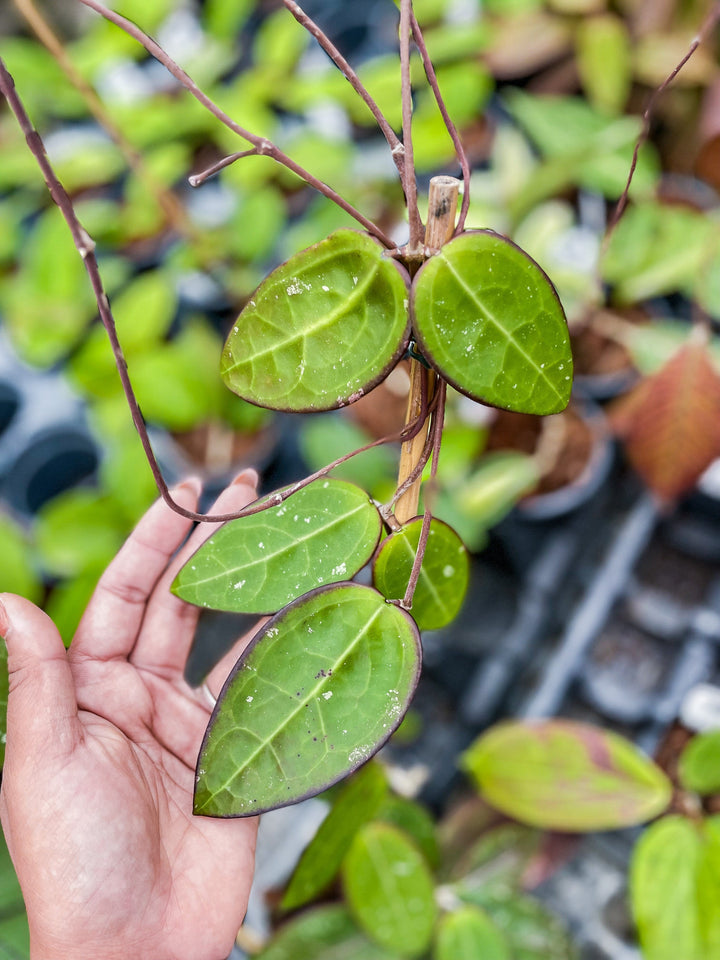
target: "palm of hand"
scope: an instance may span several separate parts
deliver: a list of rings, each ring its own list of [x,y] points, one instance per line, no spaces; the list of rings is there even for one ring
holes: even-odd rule
[[[33,957],[92,957],[159,960],[219,960],[228,954],[245,910],[252,874],[256,821],[198,819],[191,814],[195,759],[210,714],[202,696],[184,683],[182,672],[198,612],[170,595],[167,588],[184,556],[197,547],[197,539],[168,568],[166,563],[190,525],[159,503],[148,513],[103,578],[84,617],[67,658],[55,634],[53,657],[44,661],[43,691],[31,690],[30,673],[14,650],[12,631],[8,634],[11,693],[8,710],[8,747],[0,813],[26,899],[34,949]],[[10,597],[5,599],[13,628],[35,638],[52,628],[44,615],[30,604]],[[249,487],[239,484],[228,488],[216,508],[233,509],[250,499]],[[217,687],[230,667],[226,660],[210,675],[211,686]],[[193,492],[184,487],[176,497],[187,502]],[[38,708],[29,718],[29,694]]]

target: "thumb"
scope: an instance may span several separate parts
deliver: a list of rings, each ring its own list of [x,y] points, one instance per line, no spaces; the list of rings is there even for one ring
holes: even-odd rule
[[[55,625],[46,614],[28,600],[12,594],[0,594],[0,633],[7,644],[9,687],[7,710],[7,764],[11,765],[26,758],[34,765],[40,752],[47,756],[48,750],[56,755],[69,754],[77,742],[79,730],[74,683],[63,643]]]

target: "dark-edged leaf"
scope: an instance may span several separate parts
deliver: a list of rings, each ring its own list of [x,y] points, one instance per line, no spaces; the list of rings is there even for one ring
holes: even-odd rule
[[[484,734],[463,754],[462,764],[471,775],[487,801],[506,814],[530,825],[569,832],[610,829],[641,823],[661,813],[670,801],[672,788],[664,773],[631,743],[613,732],[570,720],[542,720],[529,722],[510,721],[499,724]]]
[[[380,515],[363,490],[346,482],[329,478],[316,480],[275,507],[226,523],[190,558],[178,574],[172,586],[173,592],[185,600],[204,607],[235,612],[272,613],[317,586],[349,579],[368,561],[378,543],[382,527]]]
[[[322,791],[361,765],[377,751],[401,721],[417,684],[421,659],[418,630],[410,617],[369,587],[346,583],[317,589],[290,604],[259,630],[227,679],[208,725],[198,760],[194,805],[195,814],[226,817],[247,816],[292,803]]]
[[[412,615],[421,630],[439,629],[452,621],[457,615],[462,605],[467,589],[469,577],[469,559],[463,543],[450,526],[434,518],[431,522],[427,545],[412,605]],[[422,530],[423,518],[415,518],[388,536],[381,545],[373,565],[373,584],[387,599],[402,599],[407,588]]]
[[[568,331],[561,304],[549,278],[529,256],[507,239],[491,231],[472,231],[455,238],[425,263],[414,279],[411,296],[414,327],[419,346],[430,363],[458,390],[476,400],[509,409],[536,414],[551,414],[566,407],[572,384],[572,361]]]
[[[382,248],[367,235],[350,230],[338,230],[326,239],[289,259],[262,283],[239,316],[227,341],[222,355],[221,374],[228,387],[243,398],[273,409],[294,411],[325,410],[345,406],[383,380],[405,350],[409,334],[407,274],[395,262],[384,257]]]
[[[256,960],[398,960],[398,955],[387,951],[369,940],[358,928],[347,909],[339,904],[317,908],[301,915],[281,927],[267,946],[257,955]]]
[[[693,791],[701,795],[711,795],[720,792],[720,729],[713,729],[699,734],[692,739],[683,751],[679,760],[678,773],[681,784],[685,789]]]
[[[510,947],[504,934],[486,913],[475,905],[463,906],[444,916],[439,924],[434,954],[435,960],[500,960],[511,960]]]
[[[339,870],[343,859],[357,831],[377,814],[387,794],[387,782],[381,767],[377,763],[369,762],[351,778],[337,798],[332,808],[303,854],[289,882],[281,904],[282,910],[293,910],[311,901],[328,886]]]
[[[645,379],[629,394],[618,401],[611,412],[610,424],[622,440],[629,461],[653,492],[665,500],[672,501],[690,490],[710,463],[720,455],[720,376],[715,370],[706,346],[689,341],[654,375]]]
[[[410,840],[398,829],[387,823],[369,823],[357,833],[343,864],[342,872],[346,897],[352,912],[363,929],[376,942],[404,957],[417,957],[428,947],[432,935],[436,914],[433,879],[423,857]]]
[[[676,960],[681,956],[686,960],[712,960],[703,948],[697,908],[696,876],[702,853],[701,835],[694,824],[681,816],[668,816],[651,825],[645,832],[633,851],[630,878],[631,902],[644,956],[649,960]]]

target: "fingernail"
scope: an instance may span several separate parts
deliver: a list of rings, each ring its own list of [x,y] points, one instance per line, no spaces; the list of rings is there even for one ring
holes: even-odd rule
[[[259,482],[259,473],[253,468],[244,468],[233,480],[231,485],[237,485],[244,484],[256,488]]]
[[[4,638],[10,626],[10,621],[5,606],[0,599],[0,637]]]
[[[200,495],[202,488],[202,480],[198,477],[190,477],[178,484],[172,489],[172,493],[176,494],[182,491],[186,491],[191,492],[197,496]]]

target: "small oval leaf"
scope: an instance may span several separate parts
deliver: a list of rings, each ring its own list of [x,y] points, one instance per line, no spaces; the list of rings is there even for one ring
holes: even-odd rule
[[[701,837],[697,827],[684,817],[668,816],[651,825],[645,832],[633,851],[630,875],[631,902],[644,957],[648,960],[707,960],[708,956],[703,946],[697,907],[697,872],[701,861],[702,849]]]
[[[364,491],[351,483],[329,478],[315,481],[275,507],[226,523],[187,561],[172,584],[172,591],[186,601],[212,609],[249,613],[272,613],[317,586],[349,579],[369,560],[377,545],[383,527],[378,511]]]
[[[469,771],[486,800],[496,808],[522,822],[545,829],[578,832],[619,828],[641,823],[661,813],[668,805],[672,792],[671,784],[661,770],[631,743],[618,735],[586,724],[565,720],[500,723],[478,739],[463,756],[463,766]]]
[[[535,414],[549,414],[561,411],[568,404],[572,382],[572,359],[565,315],[552,283],[538,264],[509,240],[491,231],[471,231],[454,238],[424,264],[413,281],[411,297],[414,331],[422,353],[447,381],[472,399],[503,408]]]
[[[387,780],[380,765],[370,761],[348,781],[301,857],[292,875],[281,904],[282,910],[293,910],[313,900],[332,880],[340,868],[343,859],[357,831],[376,815],[388,793]]]
[[[288,411],[314,411],[334,409],[352,402],[382,380],[404,353],[409,337],[408,294],[409,278],[403,268],[385,256],[382,247],[369,236],[345,228],[291,258],[268,276],[241,312],[227,340],[222,356],[221,375],[227,386],[243,398],[261,406]]]
[[[469,561],[467,552],[459,536],[444,522],[432,519],[427,545],[412,605],[412,615],[421,630],[439,629],[452,621],[458,614],[467,591],[469,576]],[[407,588],[422,529],[423,518],[415,518],[385,539],[381,545],[373,565],[373,584],[387,599],[402,599]]]
[[[510,948],[503,933],[484,911],[477,907],[468,904],[444,916],[439,924],[434,955],[435,960],[501,960],[511,960]]]
[[[224,817],[247,816],[284,806],[321,792],[369,759],[398,727],[414,692],[419,675],[421,656],[418,630],[412,618],[369,587],[346,583],[320,588],[299,598],[263,625],[237,663],[224,685],[206,731],[197,764],[194,810],[195,814]]]
[[[678,775],[681,783],[684,788],[702,795],[711,795],[720,793],[720,729],[712,729],[697,735],[690,741],[681,754],[678,766]]]
[[[382,946],[404,957],[415,957],[423,953],[430,943],[436,916],[433,879],[423,857],[410,840],[398,829],[388,824],[378,822],[366,825],[356,836],[343,864],[343,878],[346,897],[352,911],[360,925],[370,937]]]
[[[388,952],[368,939],[358,928],[347,909],[340,905],[320,907],[302,914],[280,928],[266,947],[256,956],[256,960],[341,960],[398,960],[397,954]]]

